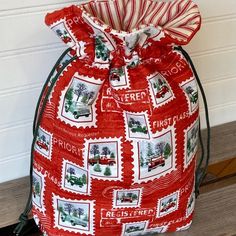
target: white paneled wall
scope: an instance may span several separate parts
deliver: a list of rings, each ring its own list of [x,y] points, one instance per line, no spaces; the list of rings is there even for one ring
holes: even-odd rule
[[[78,2],[79,1],[46,0],[48,1],[40,0],[34,1],[28,0],[20,1],[14,0],[10,1],[6,0],[1,0],[0,7],[0,27],[1,31],[0,44],[0,77],[1,81],[0,90],[0,183],[9,180],[28,175],[29,171],[30,153],[30,147],[32,139],[32,122],[36,103],[43,84],[50,70],[59,56],[65,48],[57,38],[44,24],[44,17],[46,13],[61,7]],[[201,30],[186,48],[192,57],[203,83],[207,95],[211,118],[211,122],[212,126],[236,120],[236,68],[235,64],[236,56],[236,0],[223,1],[207,0],[196,0],[201,10],[203,17],[203,22]]]
[[[198,4],[202,14],[203,18],[202,26],[200,31],[192,41],[186,48],[190,53],[195,64],[200,77],[203,83],[207,97],[210,112],[211,124],[213,126],[236,120],[236,95],[235,91],[236,87],[236,68],[235,64],[236,58],[236,1],[232,0],[223,1],[207,0],[194,0]],[[202,120],[204,120],[204,114],[202,114]],[[204,127],[205,122],[202,122]]]

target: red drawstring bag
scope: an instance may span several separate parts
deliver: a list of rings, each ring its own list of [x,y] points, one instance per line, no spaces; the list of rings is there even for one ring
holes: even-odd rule
[[[149,0],[99,1],[94,0],[77,6],[71,6],[46,15],[46,24],[70,47],[59,59],[49,76],[41,93],[34,124],[34,138],[32,146],[31,180],[32,190],[26,209],[20,218],[21,223],[15,231],[19,233],[27,220],[27,213],[32,209],[34,219],[44,235],[55,236],[89,235],[104,236],[124,236],[176,231],[189,228],[192,221],[195,198],[195,186],[198,190],[199,183],[195,184],[195,170],[199,123],[198,92],[195,73],[190,67],[191,62],[184,51],[178,46],[187,44],[199,28],[201,20],[197,6],[191,0],[178,0],[167,2]]]

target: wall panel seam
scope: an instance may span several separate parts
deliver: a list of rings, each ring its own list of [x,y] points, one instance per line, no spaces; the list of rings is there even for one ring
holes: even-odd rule
[[[60,3],[48,3],[50,4],[40,3],[42,4],[34,5],[28,5],[23,7],[19,7],[5,8],[5,9],[0,11],[1,12],[5,13],[6,12],[13,10],[18,11],[20,11],[32,8],[44,7],[46,6],[55,5],[62,4]],[[74,3],[78,2],[73,0],[67,1],[69,0],[65,1],[65,4],[68,4]]]
[[[0,21],[1,19],[2,18],[9,18],[21,15],[29,15],[37,13],[45,13],[45,14],[49,11],[50,11],[68,6],[78,4],[78,1],[72,1],[68,3],[60,3],[50,4],[38,6],[32,6],[20,8],[4,10],[5,11],[0,12]]]
[[[28,151],[29,152],[24,152],[11,155],[4,157],[2,158],[1,156],[0,163],[1,164],[3,164],[4,163],[13,161],[21,159],[29,158],[30,156],[30,152]]]
[[[23,86],[19,86],[7,89],[1,90],[0,91],[0,100],[3,97],[10,96],[18,94],[24,94],[26,92],[32,92],[33,90],[37,90],[42,88],[43,84],[44,83],[39,83],[37,84],[30,84]]]
[[[192,57],[197,58],[195,57],[200,57],[212,55],[220,54],[228,52],[235,52],[236,50],[236,45],[228,45],[230,46],[220,47],[212,49],[193,52],[188,53],[191,54]]]
[[[33,84],[33,80],[32,82],[26,85],[20,86],[15,87],[11,88],[0,89],[0,99],[6,97],[19,94],[23,94],[27,92],[31,92],[34,90],[41,90],[43,86],[44,82],[35,84]],[[229,75],[217,77],[211,77],[210,80],[206,79],[207,78],[201,79],[203,85],[205,86],[209,86],[214,85],[219,83],[223,83],[236,80],[236,74],[232,74],[234,75]]]
[[[226,76],[216,79],[215,79],[208,81],[206,79],[202,80],[202,83],[203,85],[209,87],[207,86],[211,86],[213,85],[227,82],[232,81],[232,82],[236,81],[236,75],[234,76]]]
[[[209,112],[216,111],[216,110],[225,109],[227,107],[235,107],[236,109],[236,101],[234,102],[230,102],[216,105],[209,107]],[[203,104],[200,109],[200,113],[204,113],[204,111]]]
[[[19,122],[14,122],[14,125],[10,125],[9,123],[9,125],[4,127],[5,126],[1,126],[0,131],[0,136],[1,134],[1,133],[8,132],[15,129],[27,127],[27,129],[30,125],[32,127],[33,122],[32,119],[26,119],[28,120],[24,120]],[[33,138],[33,133],[32,136]]]
[[[204,17],[202,21],[203,24],[219,23],[235,20],[236,18],[236,13],[231,13],[233,14],[229,14],[225,15],[225,14],[214,16],[208,17]]]
[[[0,60],[1,58],[5,59],[8,58],[12,58],[20,56],[35,54],[35,53],[48,52],[55,51],[61,49],[66,49],[66,46],[63,44],[59,42],[59,43],[48,44],[46,45],[42,45],[30,47],[22,48],[7,50],[6,51],[2,50],[0,53]]]

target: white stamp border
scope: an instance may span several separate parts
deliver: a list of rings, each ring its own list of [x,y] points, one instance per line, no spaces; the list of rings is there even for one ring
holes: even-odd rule
[[[42,186],[41,195],[41,207],[36,204],[33,200],[33,195],[32,197],[32,201],[33,205],[35,208],[36,209],[44,214],[46,210],[45,205],[45,185],[46,185],[45,181],[46,175],[41,173],[41,172],[36,169],[36,167],[33,167],[33,176],[34,174],[34,173],[40,177]],[[32,185],[31,187],[33,187]]]
[[[41,150],[37,148],[38,145],[36,143],[35,141],[34,149],[35,151],[44,157],[49,160],[51,160],[52,156],[53,148],[53,142],[52,144],[53,137],[53,133],[50,132],[45,129],[41,126],[39,126],[39,130],[41,130],[46,133],[46,134],[50,136],[49,152],[49,156],[47,156],[43,153],[40,151]],[[37,132],[37,136],[38,138],[38,134]]]
[[[108,39],[109,43],[107,44],[107,48],[111,51],[116,49],[115,45],[116,45],[114,40],[110,35],[110,34],[105,31],[104,32],[103,26],[105,26],[100,23],[100,22],[95,19],[91,19],[91,17],[87,13],[83,11],[82,14],[83,20],[91,26],[94,32],[94,34],[99,35],[106,35],[104,36]]]
[[[176,152],[177,154],[176,145],[176,134],[174,126],[170,126],[166,129],[164,129],[160,132],[157,132],[154,136],[153,134],[153,139],[157,138],[164,135],[169,132],[171,133],[172,141],[172,154],[173,164],[172,168],[161,173],[157,175],[150,176],[144,179],[139,179],[138,177],[140,173],[139,162],[139,158],[135,158],[135,157],[139,157],[139,151],[138,153],[139,147],[138,148],[139,142],[133,141],[132,143],[133,149],[132,147],[133,157],[133,167],[134,165],[133,173],[134,171],[133,178],[133,182],[136,183],[140,184],[142,183],[146,183],[151,180],[152,181],[156,179],[158,179],[165,176],[176,170],[176,164],[177,166],[176,159]]]
[[[64,43],[67,45],[72,48],[75,48],[77,40],[77,39],[71,30],[68,28],[65,18],[59,20],[55,22],[54,21],[51,25],[50,23],[50,27],[53,31],[54,32],[56,33],[53,28],[61,24],[63,24],[65,29],[66,29],[69,34],[71,37],[74,43],[75,44],[68,43]],[[59,35],[58,37],[60,38]],[[62,38],[61,40],[63,41]]]
[[[178,191],[173,192],[170,194],[163,197],[159,199],[158,198],[157,207],[156,218],[160,218],[170,214],[178,210],[179,206],[180,196],[180,190],[176,190]],[[177,205],[176,208],[164,214],[160,215],[160,205],[162,200],[171,196],[175,194],[177,194],[177,202],[176,200]]]
[[[85,53],[86,47],[86,42],[79,40],[76,42],[76,55],[77,55],[79,59],[84,59],[87,55],[86,51]]]
[[[96,54],[94,57],[94,61],[92,65],[92,66],[102,69],[108,69],[110,65],[109,63],[110,51],[109,48],[111,43],[109,44],[110,43],[105,43],[105,46],[106,48],[109,52],[109,53],[108,57],[106,61],[104,61],[96,57]],[[94,32],[94,37],[98,36],[102,36],[104,38],[109,42],[111,42],[110,38],[106,35],[108,34],[103,33],[102,31],[98,33],[97,31],[99,31],[97,30],[101,31],[98,29],[93,25],[92,27]],[[96,30],[95,32],[94,30],[95,28]]]
[[[180,231],[188,230],[191,226],[192,222],[192,219],[190,222],[180,227],[177,227],[176,230],[177,232]]]
[[[141,206],[142,198],[143,187],[139,188],[129,189],[117,189],[113,190],[113,198],[112,205],[114,209],[127,208],[136,208]],[[126,205],[117,206],[116,203],[116,197],[118,192],[122,192],[120,191],[139,191],[138,204],[136,205],[124,206]]]
[[[146,233],[147,227],[148,229],[149,221],[150,220],[143,220],[145,221],[140,221],[125,223],[122,224],[122,231],[121,236],[133,236],[131,235],[136,236],[137,234],[137,236],[141,234]],[[143,231],[142,232],[138,232],[138,234],[132,233],[125,233],[126,226],[132,224],[138,224],[140,223],[145,223],[145,227]]]
[[[113,84],[110,79],[111,75],[110,73],[109,75],[109,83],[111,87],[115,90],[130,89],[131,89],[130,85],[130,81],[129,70],[127,67],[127,65],[121,67],[125,68],[124,69],[125,76],[124,74],[126,84],[116,85]]]
[[[71,161],[67,160],[64,157],[62,163],[61,181],[61,188],[66,191],[69,192],[70,192],[83,195],[90,195],[91,189],[91,179],[89,171]],[[77,168],[87,172],[87,179],[88,183],[87,186],[87,190],[86,192],[82,192],[73,190],[70,189],[65,187],[64,184],[65,186],[65,177],[64,179],[65,168],[67,164],[69,164],[76,167]]]
[[[53,28],[63,23],[64,27],[70,36],[73,41],[74,44],[68,43],[64,43],[67,45],[73,49],[76,49],[76,54],[78,57],[78,58],[82,59],[86,57],[87,57],[87,53],[85,52],[86,46],[86,42],[77,39],[77,38],[73,32],[74,31],[70,30],[68,26],[65,18],[59,20],[55,22],[54,22],[51,24],[50,25],[51,30],[52,30],[56,33]],[[64,44],[63,40],[62,39],[61,40]]]
[[[175,49],[175,46],[172,47],[172,53],[173,51],[176,55],[180,56],[180,59],[184,60],[187,66],[188,65],[189,65],[188,61],[186,59],[183,55],[179,50]]]
[[[176,98],[175,97],[175,96],[171,87],[167,80],[164,76],[157,72],[152,74],[148,76],[147,75],[147,79],[146,77],[148,84],[149,92],[152,102],[154,108],[158,108],[165,105],[166,104],[167,104]],[[163,79],[164,79],[169,88],[172,95],[172,96],[167,99],[164,101],[158,104],[156,102],[155,94],[154,94],[151,82],[149,81],[156,76],[157,76],[157,75],[161,77]]]
[[[83,153],[84,166],[90,171],[89,168],[88,160],[89,152],[88,153],[89,148],[88,148],[90,143],[106,143],[106,141],[112,142],[116,142],[117,144],[117,150],[118,154],[117,159],[118,165],[117,163],[118,172],[118,176],[115,178],[109,178],[101,176],[97,176],[90,173],[91,179],[97,179],[107,181],[121,181],[123,178],[123,153],[121,145],[122,143],[121,141],[122,137],[108,137],[104,138],[96,138],[84,139],[84,147],[82,151]]]
[[[195,121],[191,123],[184,131],[184,170],[186,170],[188,166],[192,163],[193,160],[195,155],[196,155],[198,148],[197,146],[195,151],[191,156],[191,157],[188,162],[187,159],[188,159],[187,156],[187,135],[189,131],[190,130],[194,127],[197,122],[198,124],[198,128],[200,123],[199,117],[196,118],[198,119],[193,120]]]
[[[101,89],[101,87],[104,81],[103,81],[99,79],[95,79],[94,77],[91,77],[80,75],[77,71],[71,78],[69,83],[61,92],[58,109],[57,114],[57,118],[66,124],[70,125],[72,127],[80,128],[80,127],[84,128],[97,127],[96,123],[97,121],[97,110],[96,106]],[[88,121],[78,122],[73,121],[62,116],[61,114],[63,110],[64,98],[67,91],[74,79],[74,78],[80,80],[84,81],[88,83],[94,83],[100,86],[98,93],[96,98],[91,106],[92,113],[92,121]]]
[[[89,17],[85,12],[82,12],[82,16],[84,21],[91,26],[94,33],[94,36],[98,36],[101,35],[105,38],[107,39],[108,43],[106,43],[106,46],[107,48],[110,52],[116,49],[114,39],[100,27],[100,24],[97,20],[96,22]],[[108,60],[104,62],[100,62],[96,60],[96,56],[94,59],[93,66],[98,68],[105,69],[103,68],[108,69],[110,65],[109,60],[108,58]]]
[[[95,227],[95,207],[94,209],[95,204],[95,200],[73,200],[69,198],[68,199],[55,194],[56,193],[52,193],[53,211],[53,228],[57,228],[66,232],[66,231],[68,232],[79,233],[87,235],[94,235]],[[58,220],[57,201],[58,200],[65,201],[75,203],[84,203],[89,205],[90,221],[90,229],[89,231],[85,231],[78,229],[70,229],[64,226],[59,225]]]
[[[188,198],[186,210],[186,218],[187,218],[194,212],[196,200],[195,195],[195,188],[193,188],[193,190],[191,192],[190,196]],[[193,201],[190,208],[188,208],[189,204],[191,200],[192,197],[193,199]]]
[[[182,89],[186,98],[188,105],[188,110],[191,115],[195,113],[198,110],[199,106],[199,98],[198,98],[196,107],[193,109],[192,110],[192,105],[190,99],[185,90],[183,87],[185,85],[193,81],[194,81],[197,89],[198,95],[199,93],[196,80],[194,77],[190,77],[190,78],[180,83],[180,86]]]
[[[50,93],[48,98],[48,102],[51,103],[52,101],[51,102],[53,95],[53,94],[55,90],[55,88],[60,79],[64,77],[64,73],[68,71],[70,68],[71,66],[72,68],[72,64],[71,63],[73,62],[70,62],[63,70],[58,76],[58,77],[55,83],[54,84],[54,85]],[[52,81],[51,79],[51,81],[50,84]],[[57,114],[56,112],[55,114]]]
[[[139,112],[135,112],[123,111],[123,115],[125,128],[125,136],[127,141],[133,141],[148,140],[152,140],[153,136],[153,134],[151,130],[151,125],[147,111]],[[127,115],[140,116],[144,116],[146,125],[147,127],[148,133],[149,138],[134,137],[130,137],[129,135],[130,133],[128,125],[128,120]]]
[[[145,231],[148,233],[148,232],[153,233],[163,233],[167,232],[169,225],[162,225],[164,226],[160,226],[153,228],[149,228]]]

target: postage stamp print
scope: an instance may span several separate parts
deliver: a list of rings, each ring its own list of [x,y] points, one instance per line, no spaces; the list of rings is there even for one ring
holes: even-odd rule
[[[45,175],[44,175],[35,168],[33,168],[32,180],[32,201],[35,208],[44,213],[45,211],[44,197],[45,191]]]
[[[90,186],[91,182],[90,177],[88,170],[84,169],[72,162],[64,159],[63,161],[62,178],[61,185],[62,183],[62,189],[66,190],[67,191],[76,193],[81,194],[89,195],[90,193]]]
[[[121,180],[122,176],[121,174],[122,170],[122,163],[121,138],[114,138],[108,137],[110,138],[87,139],[85,139],[85,147],[83,150],[84,155],[85,165],[89,171],[92,178],[106,180]]]
[[[89,235],[94,234],[94,201],[84,200],[73,200],[64,198],[53,194],[53,198],[54,218],[54,227],[56,228],[75,233],[79,233]]]
[[[52,134],[41,127],[39,127],[36,139],[35,146],[35,150],[43,156],[48,159],[51,160],[52,150],[52,146],[53,148],[52,142],[53,134]]]
[[[174,99],[175,97],[170,85],[169,84],[165,78],[160,74],[158,72],[147,77],[147,79],[149,83],[149,90],[152,100],[154,108],[160,107]]]
[[[189,126],[185,131],[185,146],[184,151],[185,149],[185,153],[184,158],[185,156],[184,163],[184,167],[187,168],[192,161],[197,151],[198,141],[199,123],[199,119],[197,119],[194,123]]]
[[[150,130],[150,125],[147,112],[136,113],[124,111],[123,113],[125,122],[126,138],[128,140],[150,140],[152,137],[151,128]]]
[[[198,94],[198,89],[196,81],[197,80],[193,77],[191,77],[191,78],[186,81],[185,81],[180,85],[183,90],[184,90],[187,100],[189,106],[189,110],[190,114],[194,113],[198,108],[199,107]]]
[[[134,162],[134,182],[137,183],[147,182],[147,181],[156,179],[169,173],[170,173],[176,169],[175,164],[175,148],[176,150],[175,143],[175,132],[174,127],[170,127],[160,132],[156,133],[151,141],[133,142],[133,154],[134,152],[133,158]]]
[[[77,127],[77,128],[82,127],[91,127],[96,125],[96,106],[95,106],[100,88],[103,82],[98,79],[94,79],[90,77],[83,76],[76,73],[72,78],[70,83],[62,92],[59,105],[58,118],[63,121],[67,124]]]
[[[123,224],[123,228],[121,236],[131,236],[131,235],[133,236],[140,235],[145,232],[146,228],[147,229],[149,222],[150,221],[142,221],[138,222],[126,223]]]
[[[177,191],[173,193],[158,200],[157,207],[157,212],[156,217],[159,218],[167,215],[177,210],[179,205],[179,191]]]
[[[136,207],[140,207],[142,196],[142,188],[137,188],[139,189],[122,189],[114,190],[113,193],[113,208],[125,208]]]

